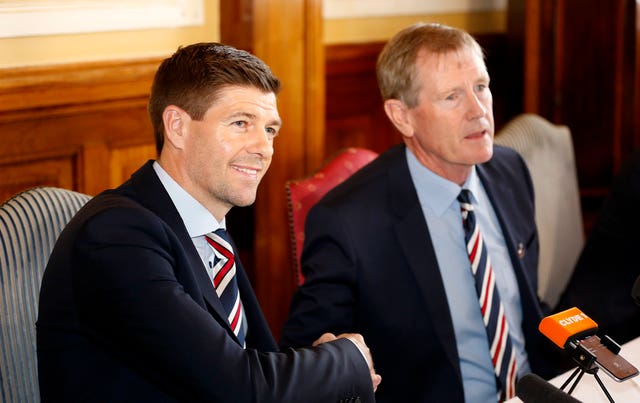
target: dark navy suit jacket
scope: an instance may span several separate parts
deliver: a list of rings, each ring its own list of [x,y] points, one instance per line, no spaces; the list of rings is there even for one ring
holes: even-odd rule
[[[196,250],[176,209],[154,171],[151,160],[118,189],[105,192],[92,199],[71,221],[58,239],[43,278],[37,324],[38,365],[42,400],[58,402],[90,401],[139,402],[187,401],[192,402],[334,402],[358,398],[363,402],[374,401],[369,371],[361,354],[353,343],[343,339],[312,349],[290,350],[276,354],[277,347],[240,262],[236,263],[238,282],[248,322],[247,349],[241,348],[227,323],[223,309]]]
[[[306,280],[294,297],[290,317],[283,330],[281,346],[305,345],[324,329],[335,332],[350,331],[361,332],[371,350],[377,371],[383,378],[376,394],[377,402],[462,402],[464,398],[459,361],[451,315],[430,234],[411,178],[403,145],[389,150],[327,194],[310,212],[307,219],[302,265]],[[536,292],[537,286],[538,239],[534,219],[533,188],[527,168],[518,153],[496,145],[493,158],[489,162],[477,166],[477,171],[496,212],[516,275],[522,303],[523,327],[529,359],[533,371],[543,376],[553,375],[546,354],[553,354],[552,345],[539,334],[537,327],[543,315]]]
[[[640,265],[637,258],[639,243],[640,216],[637,212],[640,201],[640,150],[636,150],[625,161],[615,181],[612,189],[600,211],[598,218],[591,229],[574,271],[558,304],[557,311],[577,307],[598,323],[600,336],[607,335],[621,344],[640,336],[640,309],[631,297],[632,286],[640,274]]]

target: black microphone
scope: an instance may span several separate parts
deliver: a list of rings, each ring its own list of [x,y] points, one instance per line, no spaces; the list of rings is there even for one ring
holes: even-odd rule
[[[640,275],[636,280],[633,286],[632,290],[631,295],[637,305],[640,305]]]
[[[516,384],[516,396],[521,399],[524,403],[581,403],[581,402],[535,374],[531,373],[522,377]]]

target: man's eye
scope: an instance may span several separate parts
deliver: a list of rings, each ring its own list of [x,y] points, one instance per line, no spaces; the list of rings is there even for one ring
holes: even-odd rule
[[[267,127],[266,130],[267,133],[273,136],[277,135],[278,131],[275,129],[271,127]]]
[[[244,127],[248,124],[247,123],[246,121],[236,121],[231,124],[238,127]]]

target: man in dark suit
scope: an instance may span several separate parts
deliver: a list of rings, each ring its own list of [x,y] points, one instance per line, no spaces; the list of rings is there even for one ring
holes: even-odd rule
[[[72,219],[58,240],[43,277],[37,325],[39,379],[42,400],[60,402],[88,401],[139,402],[325,402],[354,401],[371,402],[380,378],[373,370],[371,356],[360,334],[323,335],[313,344],[317,347],[279,352],[231,241],[225,230],[225,214],[233,207],[253,204],[259,182],[269,166],[273,153],[273,143],[281,124],[276,101],[280,83],[264,63],[249,53],[215,43],[201,43],[182,48],[162,63],[155,76],[149,104],[159,158],[144,165],[124,185],[96,196]]]
[[[636,211],[640,203],[640,150],[636,150],[625,161],[590,233],[568,284],[558,303],[557,310],[563,310],[576,306],[598,323],[599,333],[610,336],[618,343],[624,343],[640,336],[640,307],[636,305],[630,295],[633,284],[640,275],[640,267],[637,256],[639,241],[640,216]]]
[[[391,148],[326,195],[307,215],[302,267],[306,280],[295,295],[281,341],[282,346],[304,345],[325,330],[362,332],[376,359],[376,369],[385,380],[376,393],[377,402],[489,402],[512,397],[515,380],[530,371],[551,376],[545,354],[552,353],[552,346],[536,329],[543,315],[536,292],[537,284],[538,239],[534,218],[532,182],[524,162],[515,151],[493,145],[494,128],[489,80],[481,48],[467,32],[436,24],[418,24],[402,30],[387,43],[378,60],[378,78],[386,114],[402,135],[404,144]],[[482,238],[485,246],[468,250],[466,235],[475,241]],[[480,228],[481,238],[474,232],[471,228]],[[470,225],[470,210],[476,220]],[[481,265],[487,276],[479,276]],[[476,256],[483,256],[479,265]]]

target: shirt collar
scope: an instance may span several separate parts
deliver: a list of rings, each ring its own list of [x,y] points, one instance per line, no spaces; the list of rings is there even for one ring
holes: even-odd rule
[[[477,174],[475,165],[473,166],[470,174],[462,187],[457,184],[438,175],[420,163],[410,149],[406,147],[406,154],[410,173],[415,187],[419,193],[424,189],[429,189],[428,196],[424,198],[424,202],[436,215],[441,216],[454,202],[457,203],[457,198],[460,192],[464,188],[469,189],[473,193],[472,197],[475,201],[481,185]]]
[[[154,161],[153,167],[161,182],[168,193],[185,225],[190,237],[193,238],[207,234],[220,228],[225,228],[225,218],[219,223],[215,218],[206,208],[186,191],[163,169],[157,161]]]

